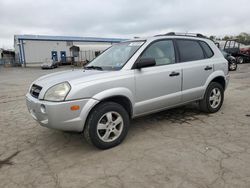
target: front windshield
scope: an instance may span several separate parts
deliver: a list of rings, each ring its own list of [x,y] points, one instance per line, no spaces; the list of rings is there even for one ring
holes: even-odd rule
[[[85,68],[99,68],[99,70],[120,70],[133,55],[144,43],[144,41],[131,41],[129,42],[124,42],[114,45],[108,49],[95,59],[86,66]]]

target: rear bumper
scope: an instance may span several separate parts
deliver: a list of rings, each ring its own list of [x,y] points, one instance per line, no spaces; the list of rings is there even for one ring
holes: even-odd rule
[[[59,102],[52,102],[40,100],[33,97],[28,93],[26,96],[26,103],[29,111],[32,117],[42,126],[54,129],[66,131],[74,131],[79,132],[83,131],[85,122],[89,112],[92,108],[94,105],[98,103],[98,101],[94,99],[83,99],[71,101]],[[76,111],[72,111],[70,107],[74,105],[79,105],[80,109]]]

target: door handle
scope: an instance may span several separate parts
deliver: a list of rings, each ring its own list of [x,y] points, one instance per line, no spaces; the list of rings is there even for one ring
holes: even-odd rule
[[[179,76],[181,74],[178,72],[174,72],[176,71],[172,72],[173,73],[169,74],[170,77]]]
[[[212,67],[210,66],[206,66],[204,69],[205,71],[212,70]]]

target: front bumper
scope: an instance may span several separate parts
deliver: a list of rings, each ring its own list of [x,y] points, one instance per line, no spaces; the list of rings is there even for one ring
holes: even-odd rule
[[[52,102],[40,100],[33,97],[28,93],[26,96],[26,103],[29,111],[32,117],[41,125],[45,127],[66,131],[74,131],[79,132],[83,131],[85,122],[88,114],[94,105],[98,103],[98,101],[94,99],[83,99],[71,101],[57,102]],[[80,106],[80,109],[76,111],[72,111],[70,107],[74,105],[76,105]]]

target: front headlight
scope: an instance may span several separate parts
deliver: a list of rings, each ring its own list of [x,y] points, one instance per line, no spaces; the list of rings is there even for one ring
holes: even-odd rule
[[[64,82],[59,84],[58,84],[54,86],[53,86],[46,91],[44,98],[44,100],[51,101],[64,101],[69,92],[71,88],[70,84],[68,82]]]

